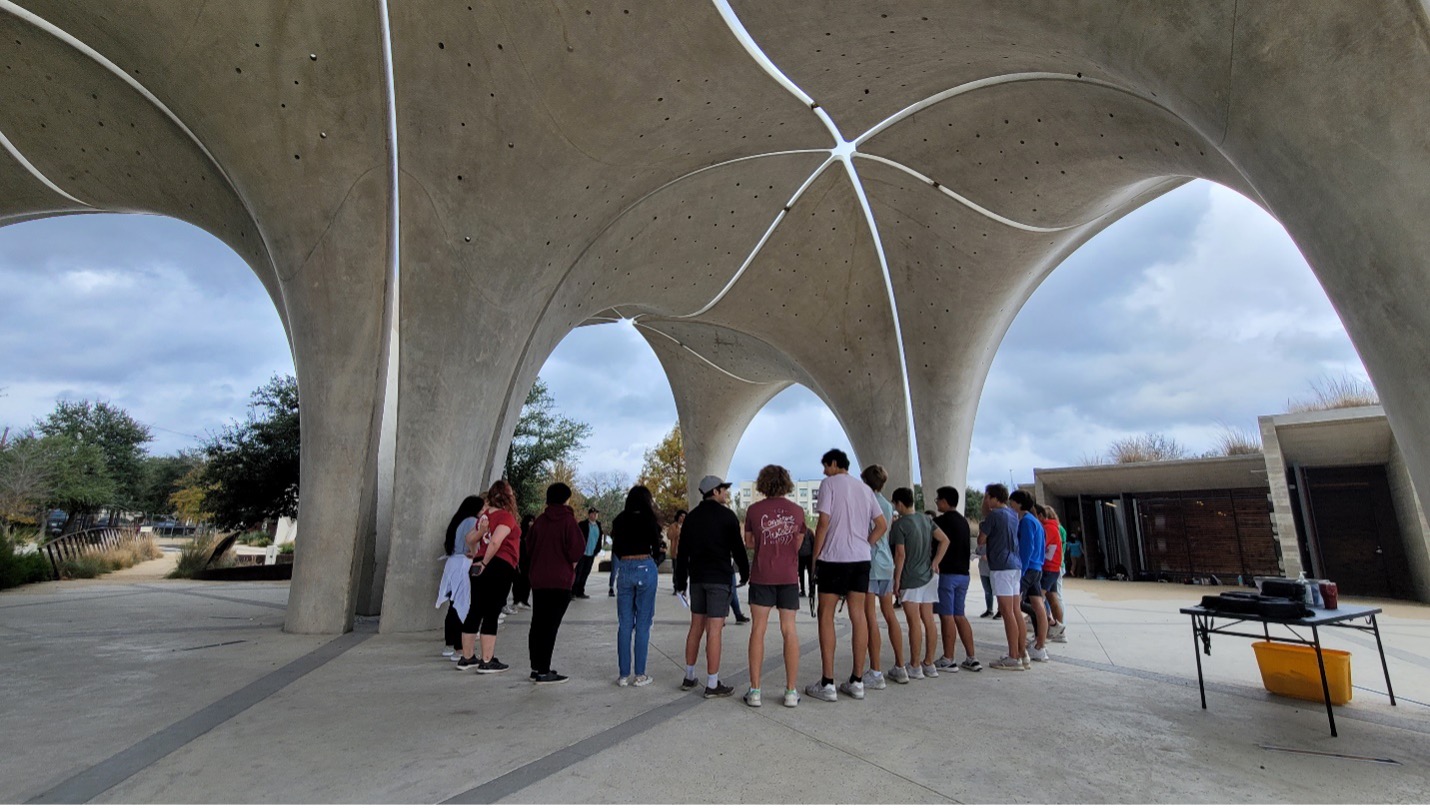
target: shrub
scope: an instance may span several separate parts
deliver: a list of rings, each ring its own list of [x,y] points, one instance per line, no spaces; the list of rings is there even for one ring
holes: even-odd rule
[[[181,547],[178,560],[175,569],[168,574],[167,578],[195,578],[205,567],[217,543],[217,536],[211,532],[204,532],[197,535]]]
[[[1312,395],[1306,399],[1288,402],[1288,409],[1293,413],[1317,411],[1376,405],[1380,403],[1378,394],[1371,384],[1349,374],[1344,374],[1338,377],[1325,376],[1311,383]]]
[[[237,543],[248,546],[258,548],[264,548],[269,547],[272,543],[272,539],[266,531],[250,531],[243,534],[238,538]]]
[[[1252,432],[1241,428],[1223,424],[1211,451],[1207,453],[1207,457],[1258,455],[1262,452],[1261,444],[1258,436]]]
[[[287,542],[280,544],[278,553],[282,554],[293,554],[295,551],[295,542]]]
[[[47,557],[35,551],[19,550],[17,538],[8,531],[0,535],[0,589],[52,579],[52,569]]]
[[[145,561],[161,558],[162,552],[150,535],[141,535],[121,542],[117,547],[100,549],[72,558],[61,561],[59,565],[61,577],[66,579],[93,578],[112,572],[128,568]]]
[[[1186,449],[1174,439],[1164,434],[1150,432],[1144,435],[1129,437],[1115,441],[1110,445],[1107,454],[1112,463],[1121,464],[1178,459],[1186,456]]]

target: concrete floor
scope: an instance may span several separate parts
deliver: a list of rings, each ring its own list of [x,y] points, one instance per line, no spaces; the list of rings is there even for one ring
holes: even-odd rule
[[[1209,710],[1199,709],[1189,625],[1175,610],[1213,588],[1098,582],[1069,584],[1069,644],[1050,646],[1055,661],[1025,673],[963,672],[870,693],[866,701],[748,709],[735,698],[709,701],[678,690],[686,614],[662,583],[650,653],[653,688],[615,688],[614,601],[603,595],[573,604],[557,646],[556,667],[574,677],[565,685],[538,687],[526,682],[525,611],[507,619],[497,652],[513,669],[497,677],[458,673],[440,656],[438,634],[375,635],[370,621],[340,638],[285,635],[280,630],[287,587],[268,583],[203,583],[128,577],[37,585],[0,593],[0,675],[7,689],[0,715],[0,801],[245,803],[331,802],[698,803],[1430,802],[1430,607],[1388,603],[1382,626],[1399,706],[1387,704],[1372,638],[1332,629],[1327,645],[1353,651],[1354,702],[1337,711],[1340,738],[1330,738],[1321,706],[1266,695],[1246,640],[1217,637],[1207,666]],[[727,627],[725,681],[743,685],[748,627]],[[813,620],[800,617],[803,684],[817,672]],[[983,662],[997,657],[1001,624],[974,619]],[[778,664],[766,666],[768,693],[776,696],[782,676]],[[1394,760],[1395,764],[1310,755],[1309,751]],[[847,639],[841,636],[837,670],[847,670]],[[1271,752],[1263,744],[1308,752]],[[779,649],[772,629],[766,654]]]

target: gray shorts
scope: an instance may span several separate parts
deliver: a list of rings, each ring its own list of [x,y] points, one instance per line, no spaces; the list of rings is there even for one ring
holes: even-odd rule
[[[893,594],[892,579],[882,579],[870,578],[868,588],[868,595],[881,596]]]
[[[772,607],[784,610],[796,610],[800,609],[798,584],[776,584],[778,585],[749,583],[748,601],[752,606]]]
[[[689,586],[689,597],[691,612],[697,615],[702,615],[712,618],[726,618],[729,613],[731,602],[731,583],[705,583],[691,582]]]

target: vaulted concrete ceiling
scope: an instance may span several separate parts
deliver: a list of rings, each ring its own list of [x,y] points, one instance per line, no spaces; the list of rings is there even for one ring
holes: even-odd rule
[[[861,463],[882,462],[899,482],[962,485],[975,409],[993,353],[1022,303],[1067,254],[1124,213],[1193,177],[1233,186],[1282,220],[1313,265],[1374,377],[1420,490],[1430,490],[1430,307],[1425,306],[1430,248],[1430,66],[1425,5],[1407,0],[1298,7],[1294,21],[1276,4],[1230,0],[1190,3],[809,0],[798,4],[743,0],[531,4],[509,1],[189,4],[168,0],[0,0],[0,224],[78,211],[135,211],[175,216],[216,234],[246,258],[273,298],[293,347],[304,405],[302,539],[287,625],[297,631],[337,631],[380,606],[384,631],[432,626],[433,550],[452,504],[499,472],[520,402],[552,348],[578,325],[632,318],[669,373],[695,474],[724,472],[741,433],[760,406],[789,383],[809,386],[840,418]]]

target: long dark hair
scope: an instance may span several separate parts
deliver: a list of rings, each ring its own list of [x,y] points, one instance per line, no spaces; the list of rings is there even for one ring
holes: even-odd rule
[[[626,498],[623,511],[628,520],[634,520],[638,525],[659,533],[660,527],[652,493],[648,488],[642,485],[636,485],[630,489]]]
[[[444,536],[444,549],[447,556],[454,555],[457,541],[456,532],[460,524],[467,518],[478,518],[485,504],[483,497],[473,495],[466,497],[455,512],[450,521]]]

